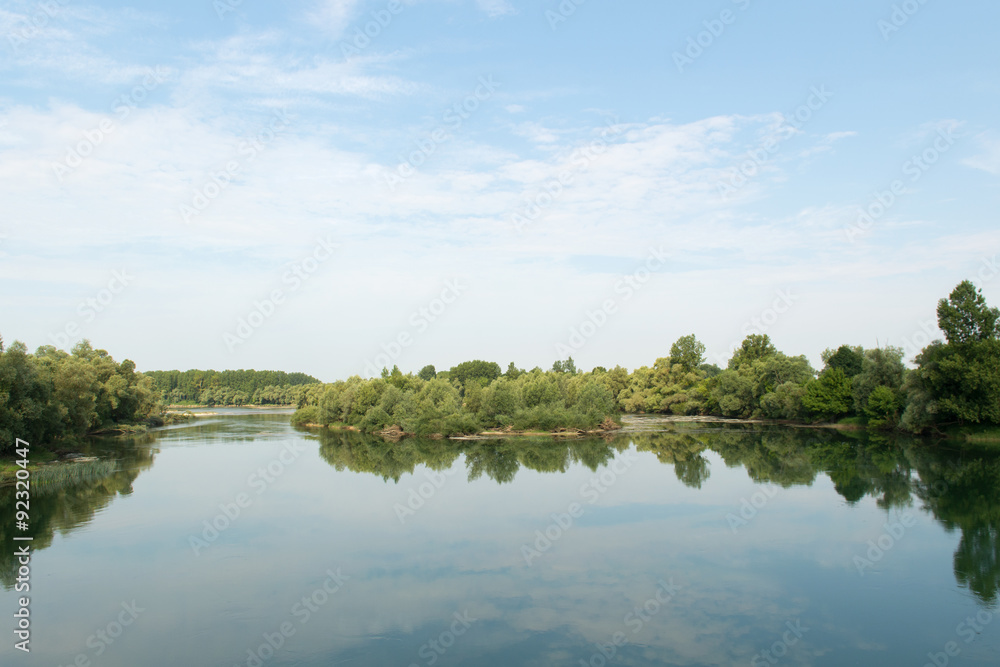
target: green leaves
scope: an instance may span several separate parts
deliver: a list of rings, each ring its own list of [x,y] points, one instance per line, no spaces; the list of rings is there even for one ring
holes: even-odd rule
[[[703,361],[706,349],[705,345],[696,338],[694,334],[680,337],[671,347],[670,352],[670,359],[672,363],[681,364],[686,370],[691,371],[699,368]]]
[[[805,394],[802,399],[802,405],[809,411],[820,419],[829,420],[846,415],[850,412],[853,402],[852,384],[850,380],[840,368],[828,368],[815,380],[807,385]]]
[[[74,346],[72,355],[51,346],[41,346],[34,355],[28,354],[23,343],[16,342],[0,355],[0,451],[17,437],[34,440],[43,446],[65,436],[81,436],[93,431],[121,424],[145,421],[156,411],[160,397],[149,378],[135,372],[135,364],[129,360],[118,363],[104,350],[95,350],[87,340]]]
[[[949,344],[963,344],[988,340],[995,340],[1000,332],[998,325],[1000,310],[988,307],[982,293],[969,280],[960,283],[952,292],[947,300],[940,300],[937,308],[938,324]]]

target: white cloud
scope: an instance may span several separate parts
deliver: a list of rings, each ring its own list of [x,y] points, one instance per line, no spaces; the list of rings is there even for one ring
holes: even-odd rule
[[[467,278],[474,297],[463,301],[447,327],[428,332],[403,363],[442,363],[473,357],[512,356],[521,364],[551,363],[556,340],[610,289],[608,267],[630,266],[660,245],[668,247],[674,263],[599,341],[581,352],[580,363],[651,363],[651,349],[693,328],[720,350],[748,316],[771,300],[773,286],[851,279],[880,281],[957,267],[981,247],[996,247],[995,235],[928,242],[936,230],[899,214],[878,227],[869,244],[845,249],[842,230],[858,209],[839,203],[788,212],[779,201],[766,213],[750,207],[774,196],[781,175],[802,155],[782,155],[727,205],[714,190],[753,146],[781,131],[781,114],[715,116],[683,123],[655,117],[628,123],[581,122],[578,116],[522,117],[524,105],[485,106],[394,192],[379,176],[394,167],[392,146],[411,147],[417,131],[404,129],[436,105],[432,89],[402,78],[396,56],[303,55],[293,37],[274,28],[191,45],[170,61],[170,80],[122,120],[106,105],[57,100],[0,107],[0,196],[5,202],[0,279],[26,281],[33,291],[10,317],[34,326],[25,337],[34,345],[72,316],[78,299],[90,295],[112,268],[142,269],[131,304],[86,333],[107,349],[140,347],[134,322],[165,321],[144,354],[159,355],[151,365],[306,367],[312,360],[281,343],[295,338],[297,351],[324,344],[331,331],[347,354],[312,371],[331,379],[362,370],[348,366],[397,334],[407,315],[452,276]],[[323,234],[331,233],[344,249],[245,349],[248,356],[218,358],[221,333]],[[83,82],[132,83],[149,68],[90,46],[84,37],[59,35],[66,52],[38,43],[30,73],[66,68]],[[234,159],[240,168],[204,210],[185,225],[178,210]],[[109,118],[115,127],[61,183],[52,166]],[[293,123],[250,159],[239,147],[263,128],[275,109],[288,109]],[[327,2],[311,15],[332,34],[344,30],[358,9],[357,2]],[[981,135],[984,154],[969,164],[1000,174],[1000,144],[995,135]],[[786,340],[810,341],[816,322],[789,320]],[[512,217],[534,203],[540,211],[519,234]],[[858,320],[881,315],[875,294],[858,306]],[[838,131],[815,139],[820,150],[854,134]],[[652,339],[621,350],[620,340],[647,332]],[[516,315],[518,326],[495,327],[496,313]],[[518,101],[557,95],[519,91]],[[500,11],[506,3],[479,3],[487,13]]]
[[[341,37],[352,19],[361,0],[322,0],[306,15],[309,22],[322,30],[331,37],[335,39]]]
[[[477,0],[477,6],[491,18],[496,18],[501,16],[517,14],[517,10],[506,0]]]
[[[963,164],[978,169],[988,172],[995,175],[1000,175],[1000,134],[991,131],[982,133],[975,138],[981,149],[979,155],[963,160]]]

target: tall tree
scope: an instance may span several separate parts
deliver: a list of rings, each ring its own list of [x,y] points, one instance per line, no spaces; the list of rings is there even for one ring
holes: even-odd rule
[[[821,356],[827,368],[835,369],[839,369],[844,373],[846,377],[852,378],[862,372],[864,357],[864,351],[862,347],[853,347],[846,345],[841,345],[836,351],[826,350]]]
[[[679,338],[671,347],[670,354],[671,363],[676,364],[681,364],[687,372],[697,369],[703,362],[706,349],[705,345],[699,341],[693,333]]]
[[[938,323],[949,344],[959,344],[996,339],[998,335],[998,320],[1000,320],[1000,309],[988,307],[981,292],[971,281],[965,280],[952,291],[948,299],[940,299],[937,309]]]
[[[728,364],[729,369],[737,369],[742,366],[774,355],[778,352],[767,334],[750,334],[745,338],[740,347],[734,351],[733,355]]]

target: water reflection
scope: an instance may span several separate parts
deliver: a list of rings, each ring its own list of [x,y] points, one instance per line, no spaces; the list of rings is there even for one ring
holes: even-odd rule
[[[67,534],[91,521],[100,510],[107,506],[117,497],[131,494],[133,483],[141,471],[151,467],[154,459],[153,443],[156,436],[148,435],[117,439],[99,438],[74,445],[74,450],[98,460],[92,462],[68,463],[46,466],[30,479],[29,530],[17,531],[15,523],[15,496],[13,487],[0,489],[0,544],[15,544],[13,536],[32,537],[31,547],[34,552],[49,548],[56,533]],[[0,583],[6,589],[12,588],[17,577],[18,563],[12,549],[5,549],[0,552]]]
[[[633,444],[639,452],[652,452],[661,463],[672,465],[678,481],[698,490],[712,475],[706,452],[716,452],[728,467],[743,467],[753,481],[787,487],[812,485],[820,474],[828,475],[839,495],[851,506],[869,496],[884,510],[913,507],[915,500],[949,531],[961,530],[962,538],[953,560],[957,583],[971,590],[983,605],[994,606],[1000,589],[1000,451],[975,445],[955,448],[901,436],[746,425],[705,427],[678,425],[659,431],[642,430],[610,438],[555,441],[551,438],[520,438],[461,441],[414,438],[397,442],[353,432],[320,432],[320,456],[339,470],[375,474],[396,482],[422,465],[436,471],[448,470],[464,455],[469,481],[485,476],[501,484],[512,483],[519,469],[558,474],[577,462],[595,472]]]
[[[783,635],[788,622],[810,628],[781,664],[923,664],[928,650],[940,651],[963,617],[997,603],[1000,458],[993,450],[805,429],[679,424],[598,439],[406,440],[396,443],[355,433],[293,431],[284,416],[217,417],[88,450],[106,463],[89,468],[89,477],[33,489],[32,528],[38,558],[32,560],[41,664],[69,664],[87,649],[87,638],[134,598],[147,612],[101,660],[101,665],[246,665],[246,651],[288,621],[298,632],[266,665],[429,664],[427,642],[449,631],[457,613],[477,618],[437,665],[585,665],[619,631],[629,637],[607,664],[744,664]],[[890,554],[862,578],[851,563],[888,522],[912,514],[918,521]],[[254,501],[200,554],[193,553],[188,540],[242,492]],[[350,580],[303,625],[292,610],[340,567]],[[761,488],[778,491],[749,527],[734,535],[723,517]],[[259,496],[246,480],[290,444],[306,447]],[[392,509],[428,479],[431,470],[448,479],[405,524]],[[993,624],[961,654],[965,661],[996,658],[1000,624]],[[580,486],[634,459],[617,484],[590,505]],[[0,538],[11,542],[13,488],[0,489]],[[678,588],[645,619],[635,612],[674,583]],[[569,530],[560,527],[552,513],[567,514],[572,501],[585,506]],[[537,530],[554,538],[528,565],[521,546],[542,547]],[[14,564],[4,555],[2,580],[9,586]],[[0,646],[0,664],[13,653]],[[0,590],[0,602],[16,594]]]

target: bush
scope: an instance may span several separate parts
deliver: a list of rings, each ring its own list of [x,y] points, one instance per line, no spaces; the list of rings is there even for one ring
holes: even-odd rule
[[[296,410],[291,417],[291,424],[294,426],[304,426],[310,424],[320,424],[320,412],[318,406],[308,406]]]
[[[372,432],[379,431],[390,425],[392,419],[388,413],[380,406],[376,405],[368,409],[359,426],[364,432]]]
[[[482,429],[482,425],[474,415],[467,413],[457,413],[448,416],[444,420],[442,434],[446,436],[457,435],[463,435],[479,433]]]

